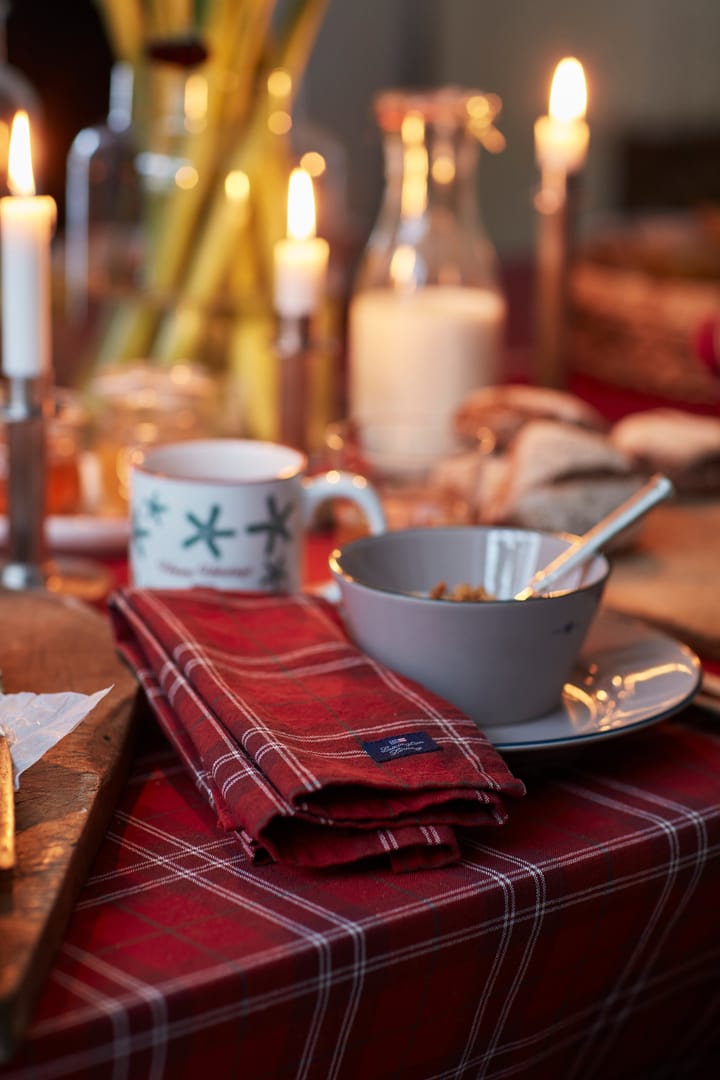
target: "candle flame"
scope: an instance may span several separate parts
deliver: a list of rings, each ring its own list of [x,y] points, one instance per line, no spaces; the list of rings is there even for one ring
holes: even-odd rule
[[[315,237],[316,231],[316,216],[314,194],[312,180],[308,172],[301,168],[294,168],[290,176],[288,194],[287,233],[288,238],[301,241]]]
[[[584,71],[581,63],[577,59],[569,57],[560,61],[555,70],[550,91],[549,112],[550,116],[557,120],[568,122],[581,119],[585,116],[587,105],[587,91]]]
[[[19,111],[14,116],[11,129],[8,156],[8,187],[12,194],[18,196],[31,196],[35,194],[35,186],[32,163],[30,128],[28,115],[26,111]]]

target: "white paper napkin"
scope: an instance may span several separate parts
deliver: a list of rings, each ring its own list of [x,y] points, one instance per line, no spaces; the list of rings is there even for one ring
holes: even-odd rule
[[[27,692],[0,695],[0,730],[7,738],[14,767],[15,789],[19,788],[20,775],[38,760],[61,739],[72,731],[78,724],[113,687],[109,687],[91,695],[69,692],[50,694],[38,694]]]

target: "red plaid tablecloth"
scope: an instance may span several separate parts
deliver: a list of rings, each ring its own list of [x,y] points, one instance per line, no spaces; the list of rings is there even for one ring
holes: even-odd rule
[[[575,759],[517,762],[529,789],[503,828],[468,832],[461,862],[445,868],[397,875],[387,870],[302,871],[275,865],[254,867],[232,837],[217,830],[215,818],[183,766],[147,718],[146,741],[75,911],[24,1045],[0,1075],[25,1080],[59,1077],[215,1077],[421,1080],[478,1077],[577,1078],[710,1078],[720,1059],[720,727],[690,712],[642,733],[588,748]]]

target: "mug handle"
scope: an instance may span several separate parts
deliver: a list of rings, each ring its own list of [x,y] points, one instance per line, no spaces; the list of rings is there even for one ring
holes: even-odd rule
[[[371,535],[386,531],[386,517],[379,496],[368,480],[362,475],[329,469],[326,473],[303,478],[303,514],[305,526],[310,523],[314,511],[318,505],[329,499],[343,498],[355,502],[365,514]]]

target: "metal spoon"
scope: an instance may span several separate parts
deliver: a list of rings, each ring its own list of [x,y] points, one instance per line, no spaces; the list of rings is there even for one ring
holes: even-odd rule
[[[605,517],[545,567],[536,572],[528,584],[513,597],[518,601],[541,595],[565,573],[586,561],[613,537],[650,510],[653,506],[667,498],[673,493],[673,485],[669,478],[662,474],[655,474],[631,497]]]

